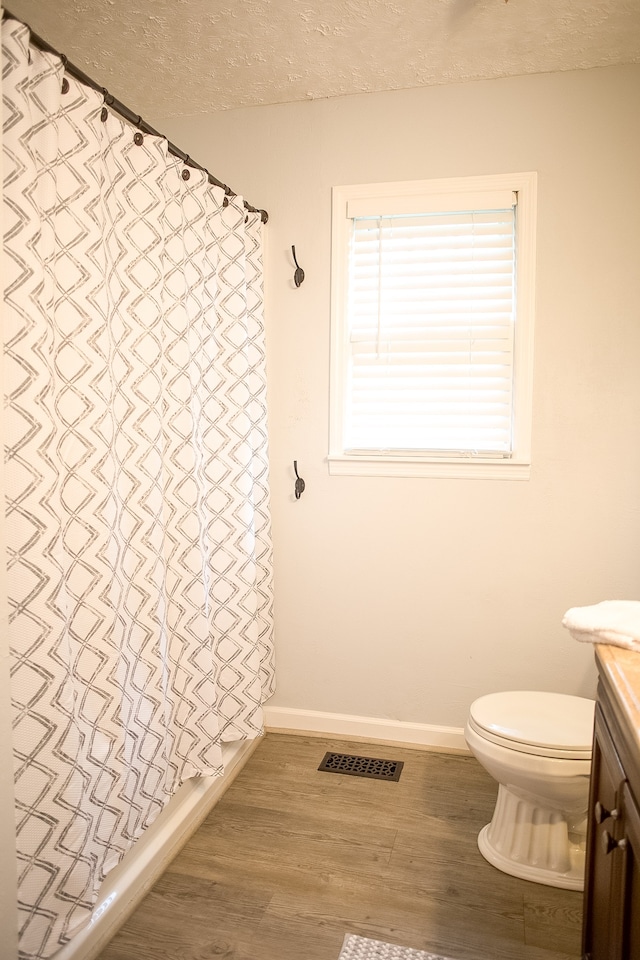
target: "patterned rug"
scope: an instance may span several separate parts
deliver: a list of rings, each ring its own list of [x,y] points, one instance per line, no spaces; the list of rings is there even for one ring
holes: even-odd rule
[[[420,950],[396,945],[352,934],[346,934],[338,960],[447,960],[444,957]]]

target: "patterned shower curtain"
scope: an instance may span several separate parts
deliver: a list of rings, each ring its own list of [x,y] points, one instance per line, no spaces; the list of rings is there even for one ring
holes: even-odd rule
[[[4,187],[4,349],[8,605],[10,611],[21,958],[48,958],[88,921],[99,885],[186,778],[222,774],[221,742],[258,736],[263,726],[261,705],[273,689],[271,550],[267,458],[260,218],[207,182],[207,176],[169,155],[164,139],[142,135],[107,109],[100,94],[65,75],[61,60],[30,45],[28,28],[12,19],[3,21]]]

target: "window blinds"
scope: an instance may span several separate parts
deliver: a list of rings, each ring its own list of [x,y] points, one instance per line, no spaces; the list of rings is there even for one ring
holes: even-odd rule
[[[428,213],[421,215],[352,216],[348,292],[349,367],[345,411],[345,450],[352,452],[381,451],[421,451],[444,456],[509,456],[512,450],[515,282],[515,204],[504,209]]]

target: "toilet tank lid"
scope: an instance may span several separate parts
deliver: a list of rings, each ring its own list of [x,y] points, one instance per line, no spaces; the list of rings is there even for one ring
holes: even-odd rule
[[[473,702],[469,714],[477,726],[504,739],[536,746],[564,750],[590,750],[593,735],[595,700],[562,694],[533,691],[510,691],[486,695]]]

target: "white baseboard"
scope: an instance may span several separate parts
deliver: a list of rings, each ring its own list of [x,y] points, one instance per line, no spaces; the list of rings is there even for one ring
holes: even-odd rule
[[[470,752],[465,741],[463,728],[449,727],[384,719],[271,706],[263,706],[266,731],[295,733],[310,736],[323,736],[360,741],[373,741],[409,747],[467,754]]]
[[[55,954],[55,960],[95,960],[118,930],[127,920],[182,847],[199,826],[243,767],[260,742],[259,739],[223,744],[224,775],[220,778],[206,777],[189,779],[182,785],[155,821],[107,877],[101,887],[90,923],[74,935],[70,942]]]

